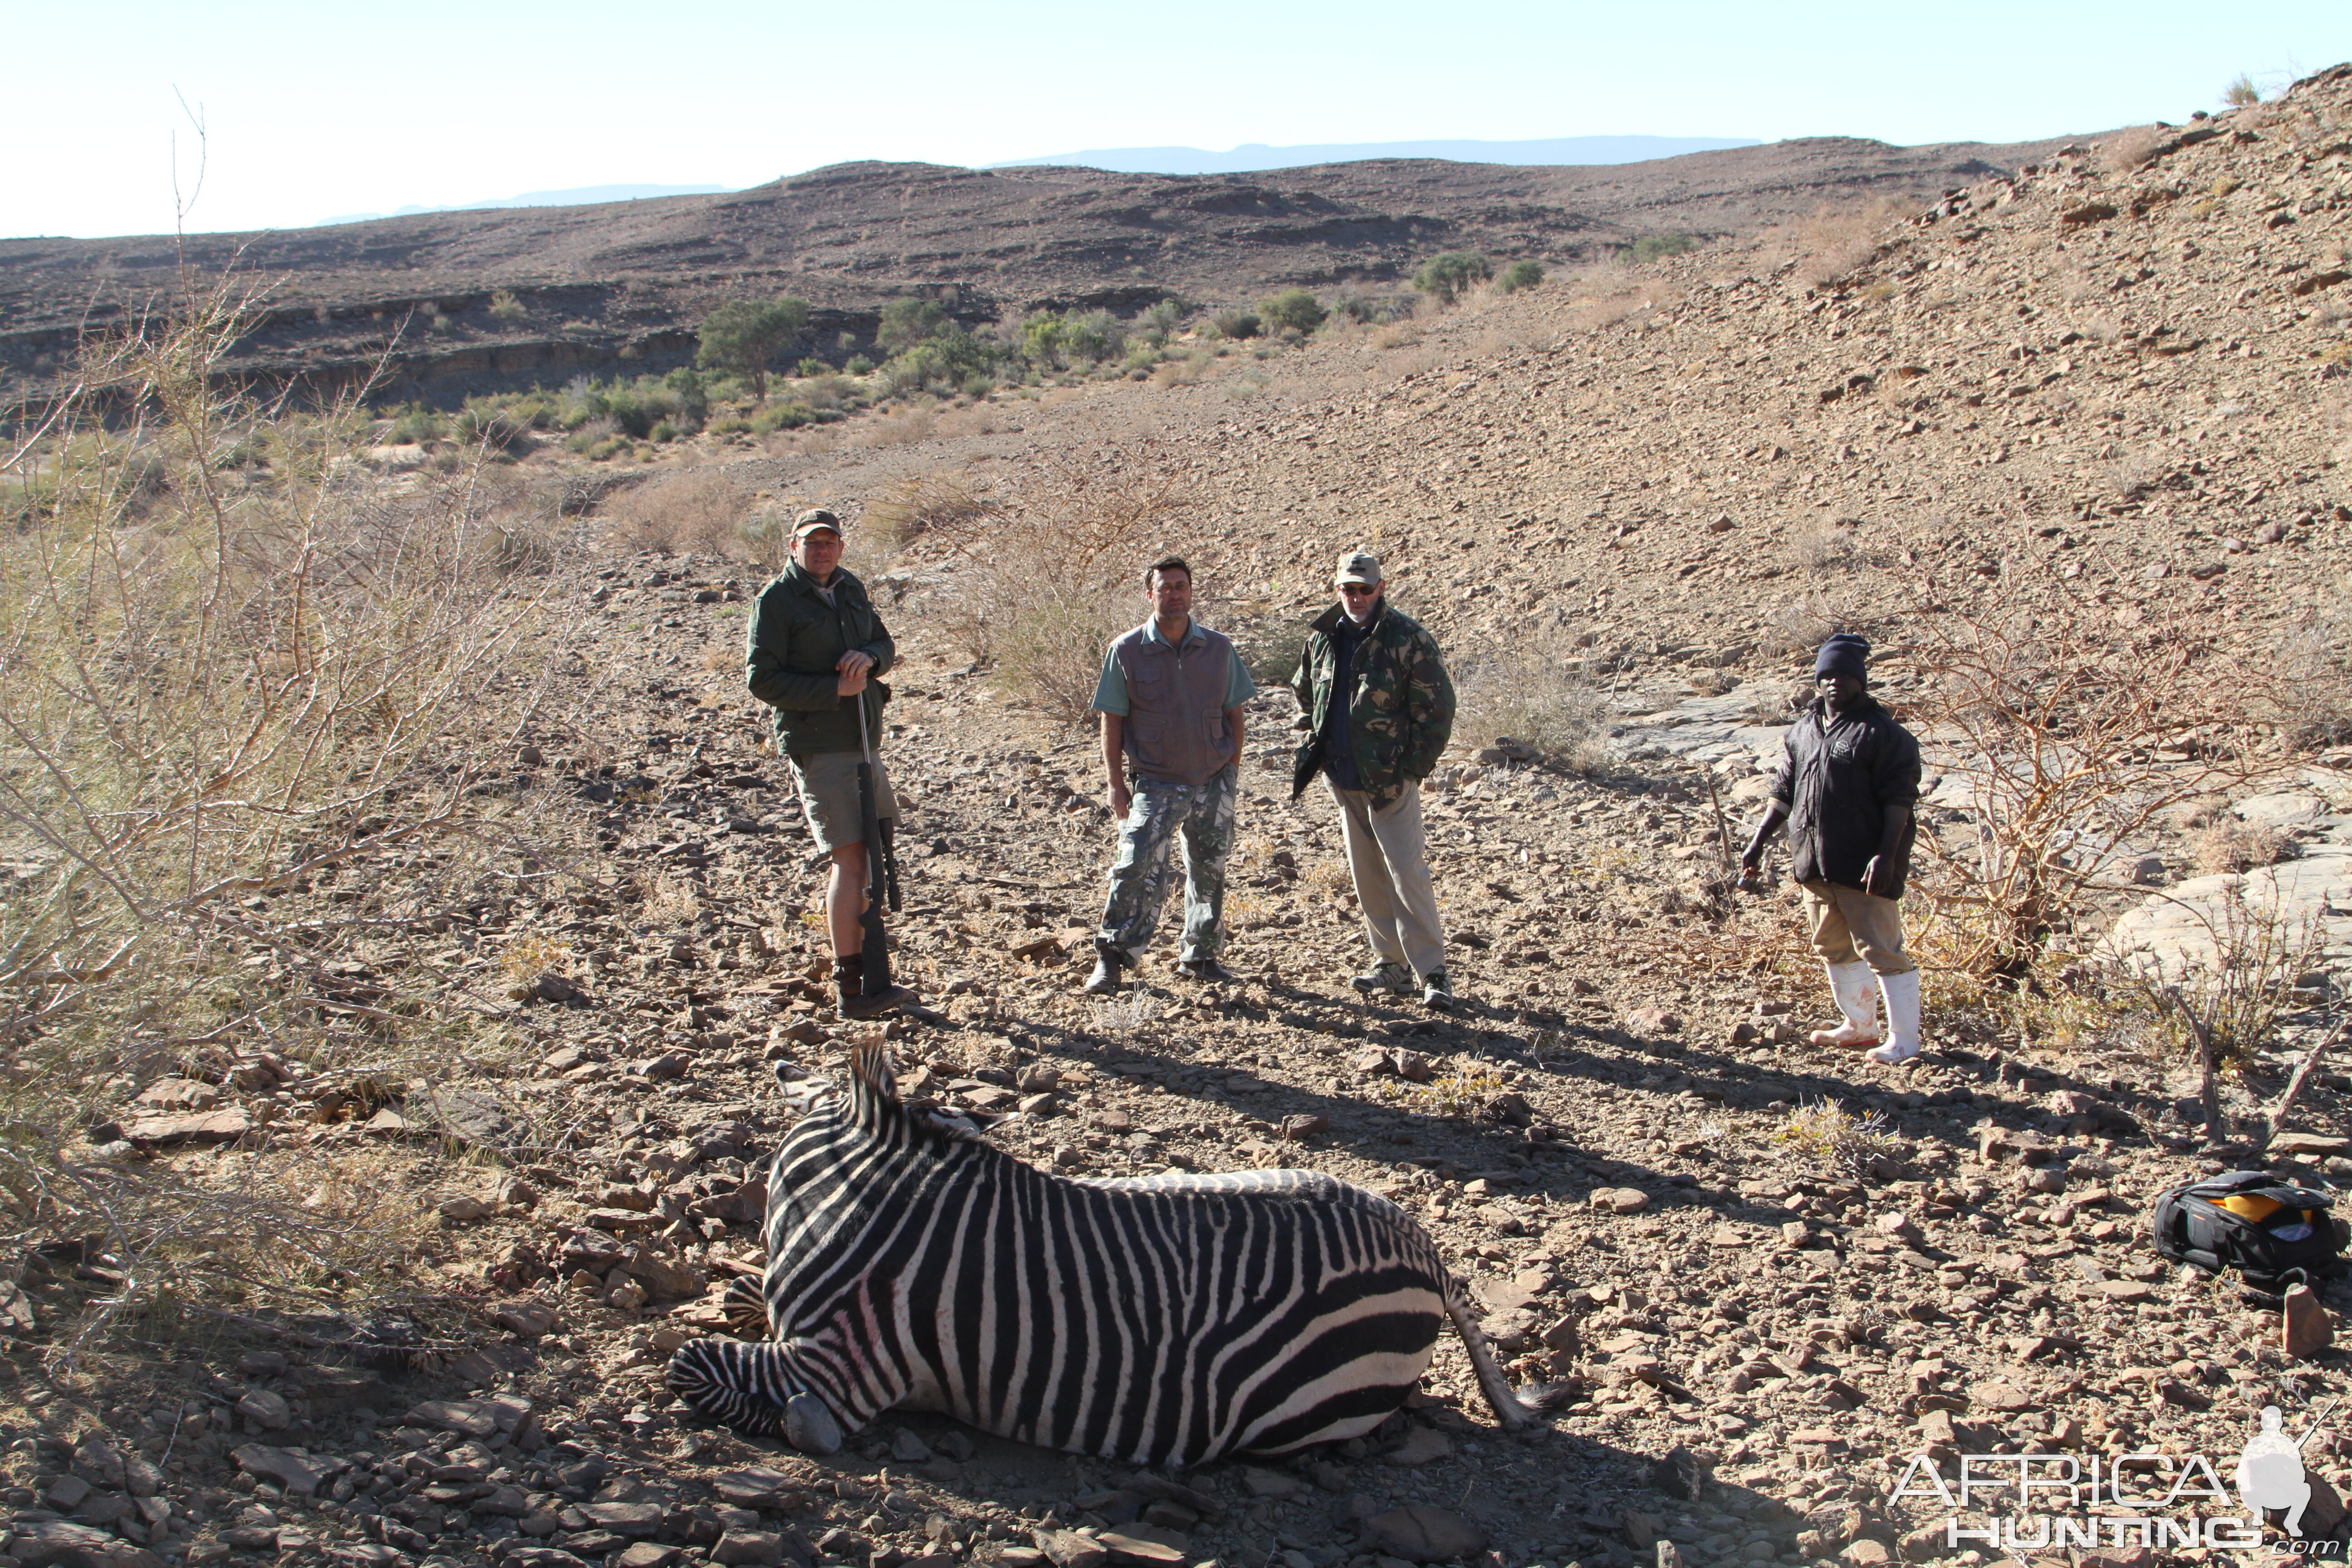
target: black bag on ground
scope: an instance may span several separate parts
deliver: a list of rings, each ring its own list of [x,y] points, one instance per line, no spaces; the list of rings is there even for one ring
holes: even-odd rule
[[[2347,1226],[2330,1213],[2332,1194],[2265,1172],[2242,1170],[2172,1186],[2158,1196],[2153,1211],[2154,1241],[2158,1253],[2168,1261],[2191,1265],[2212,1274],[2238,1269],[2249,1293],[2274,1305],[2288,1287],[2341,1272]]]

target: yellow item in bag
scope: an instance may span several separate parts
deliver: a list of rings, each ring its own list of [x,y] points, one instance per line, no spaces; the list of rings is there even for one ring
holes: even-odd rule
[[[2219,1205],[2246,1220],[2258,1224],[2283,1206],[2276,1200],[2257,1194],[2233,1194],[2215,1200]]]

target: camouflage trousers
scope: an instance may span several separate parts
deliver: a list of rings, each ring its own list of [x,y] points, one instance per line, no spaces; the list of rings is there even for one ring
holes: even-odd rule
[[[1238,770],[1228,767],[1205,784],[1185,784],[1139,779],[1133,784],[1130,812],[1120,825],[1119,850],[1112,868],[1099,938],[1138,959],[1148,947],[1157,926],[1171,874],[1171,844],[1181,835],[1185,884],[1185,921],[1180,960],[1216,958],[1226,942],[1223,921],[1226,864],[1234,838]]]

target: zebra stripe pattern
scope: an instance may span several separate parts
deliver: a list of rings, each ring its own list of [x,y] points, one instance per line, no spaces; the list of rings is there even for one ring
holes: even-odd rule
[[[1291,1170],[1082,1182],[1050,1174],[909,1110],[898,1100],[879,1047],[856,1052],[849,1089],[801,1120],[771,1162],[764,1290],[772,1338],[763,1343],[700,1339],[679,1349],[667,1370],[672,1390],[717,1421],[825,1453],[887,1408],[943,1411],[980,1429],[1035,1444],[1140,1465],[1195,1465],[1228,1453],[1274,1454],[1366,1433],[1398,1407],[1429,1365],[1443,1322],[1450,1316],[1465,1337],[1485,1393],[1507,1425],[1525,1426],[1537,1412],[1513,1395],[1421,1226],[1388,1200],[1320,1173]]]

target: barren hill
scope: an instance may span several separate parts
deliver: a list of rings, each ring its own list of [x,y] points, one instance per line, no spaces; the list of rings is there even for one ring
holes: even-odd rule
[[[583,206],[440,213],[309,230],[191,237],[186,252],[200,277],[235,268],[252,278],[268,310],[236,367],[257,377],[328,383],[369,374],[389,351],[396,396],[421,391],[446,401],[468,392],[688,362],[701,313],[724,298],[793,292],[813,302],[812,342],[870,336],[881,304],[914,293],[940,298],[969,321],[1083,303],[1131,311],[1166,295],[1205,303],[1247,300],[1280,285],[1395,287],[1431,252],[1462,247],[1556,264],[1591,258],[1647,233],[1738,234],[1822,206],[1885,196],[1912,200],[2042,157],[2061,142],[1898,148],[1864,140],[1819,138],[1625,165],[1556,169],[1385,160],[1249,175],[1150,176],[1049,167],[977,171],[922,164],[845,163],[738,193]],[[164,235],[127,240],[0,240],[0,406],[47,385],[81,331],[112,322],[179,279],[179,247]],[[501,290],[516,304],[491,313]]]

